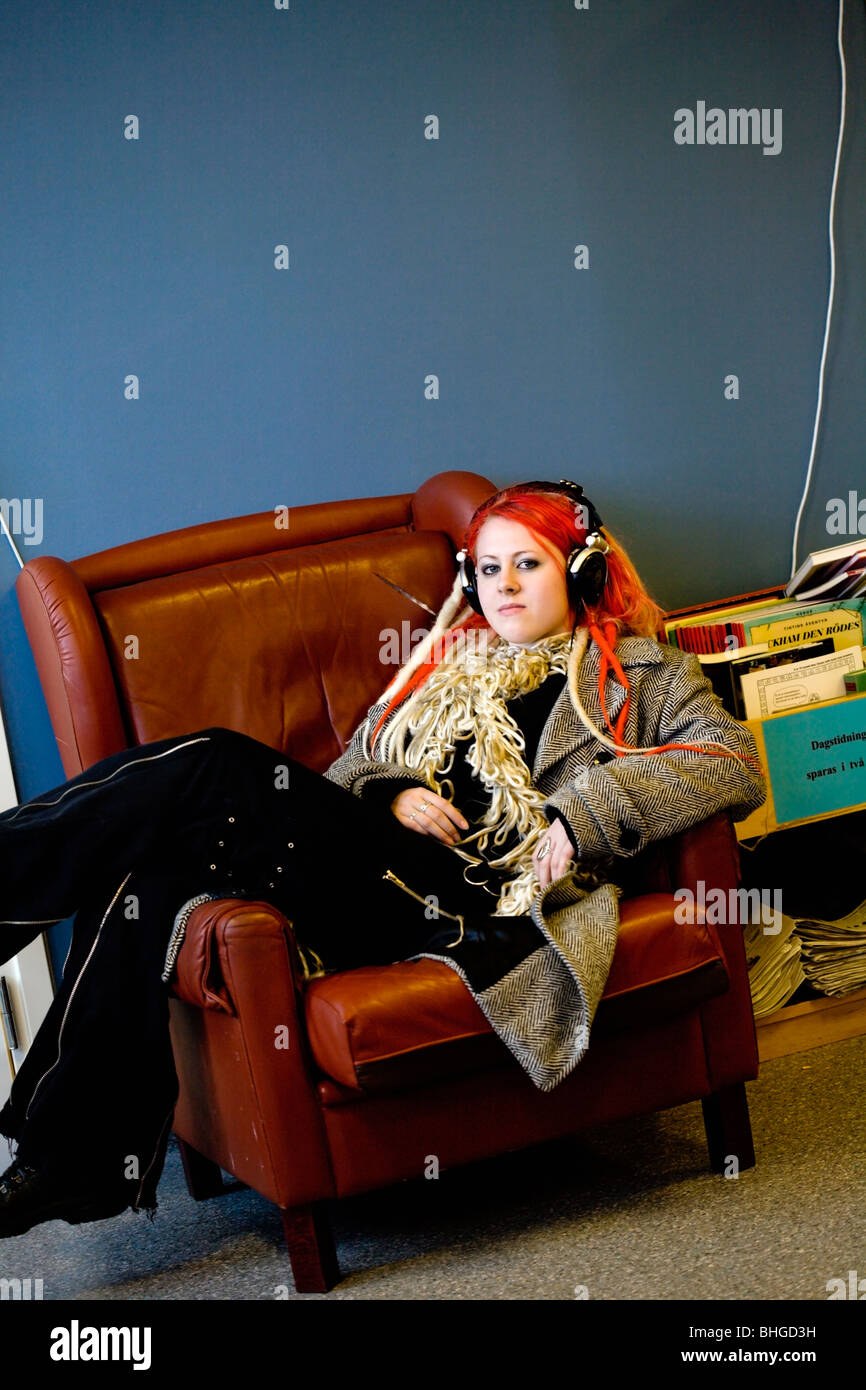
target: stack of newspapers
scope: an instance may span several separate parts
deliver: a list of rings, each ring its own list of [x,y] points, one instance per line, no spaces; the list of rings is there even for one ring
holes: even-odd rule
[[[866,986],[866,900],[848,915],[835,921],[812,919],[799,920],[796,925],[796,932],[802,944],[802,960],[807,980],[816,988],[827,995],[839,995]]]
[[[763,1017],[782,1007],[792,996],[804,981],[806,977],[801,959],[801,942],[795,930],[799,925],[791,918],[778,911],[771,928],[759,923],[750,924],[744,927],[744,940],[754,1014],[756,1018]]]

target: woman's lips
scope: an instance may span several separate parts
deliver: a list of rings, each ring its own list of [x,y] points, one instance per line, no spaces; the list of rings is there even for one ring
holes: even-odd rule
[[[508,605],[499,609],[500,614],[506,614],[518,611],[523,611],[524,605]]]

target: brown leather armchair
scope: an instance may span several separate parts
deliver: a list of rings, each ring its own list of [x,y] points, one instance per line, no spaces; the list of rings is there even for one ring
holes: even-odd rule
[[[622,862],[622,921],[615,958],[586,1057],[567,1080],[549,1094],[537,1090],[488,1025],[457,975],[439,961],[416,961],[304,979],[288,921],[270,905],[231,898],[199,906],[190,917],[170,1006],[180,1093],[174,1124],[193,1197],[212,1196],[222,1188],[221,1168],[278,1204],[282,1214],[297,1291],[325,1290],[340,1277],[325,1215],[327,1201],[421,1175],[431,1154],[443,1169],[624,1117],[702,1099],[711,1164],[719,1171],[733,1154],[742,1168],[754,1163],[744,1082],[758,1074],[757,1049],[741,931],[674,921],[675,888],[734,887],[740,882],[736,843],[727,814]],[[451,586],[463,527],[494,484],[474,473],[451,471],[433,476],[414,493],[305,506],[191,527],[68,562],[45,556],[29,561],[18,578],[19,599],[67,776],[124,747],[217,725],[244,731],[321,772],[336,758],[384,684],[379,654],[383,628],[404,632],[407,655],[421,611],[383,580],[391,580],[437,610]],[[275,1029],[287,1027],[288,1047],[275,1048]]]

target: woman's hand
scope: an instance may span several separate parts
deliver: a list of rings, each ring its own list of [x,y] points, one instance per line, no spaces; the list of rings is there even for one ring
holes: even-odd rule
[[[390,808],[400,823],[423,834],[431,835],[449,846],[458,842],[469,827],[467,821],[453,805],[440,795],[426,788],[414,787],[405,789],[392,802]]]
[[[533,863],[540,886],[543,890],[551,883],[565,874],[574,855],[574,848],[561,821],[557,818],[552,823],[548,831],[543,835],[533,856]],[[543,853],[545,845],[550,845],[547,854]]]

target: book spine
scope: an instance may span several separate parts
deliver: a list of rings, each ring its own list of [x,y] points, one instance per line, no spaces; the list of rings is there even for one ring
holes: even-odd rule
[[[783,611],[771,618],[767,614],[763,618],[745,619],[746,636],[751,640],[752,630],[798,619],[814,618],[843,609],[856,610],[862,619],[863,607],[866,600],[862,594],[847,598],[802,604],[793,603]]]

